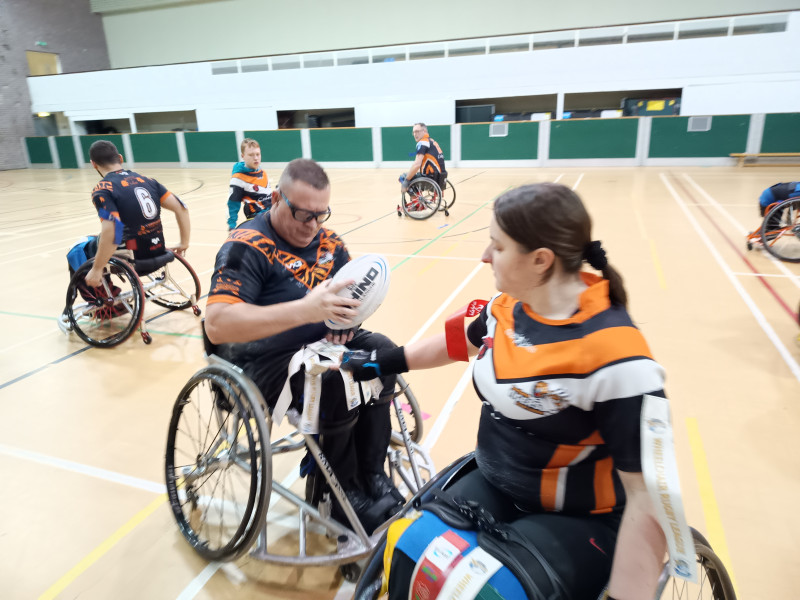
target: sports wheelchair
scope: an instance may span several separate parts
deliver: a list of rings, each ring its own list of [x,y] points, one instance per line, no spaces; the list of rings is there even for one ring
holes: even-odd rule
[[[698,584],[692,583],[682,579],[672,577],[668,572],[666,562],[658,581],[655,600],[691,598],[701,600],[736,600],[735,592],[729,575],[723,563],[714,553],[705,537],[693,528],[690,529],[695,542],[696,558],[698,565]],[[456,481],[478,467],[473,452],[455,461],[438,473],[408,502],[404,508],[393,520],[401,518],[412,509],[419,509],[423,504],[432,501],[436,490],[446,490]],[[386,531],[376,543],[374,552],[367,562],[355,591],[354,600],[378,600],[383,582],[383,560],[387,542]]]
[[[84,280],[94,262],[94,258],[90,258],[77,269],[71,278],[66,295],[66,305],[59,326],[66,332],[74,331],[81,339],[92,346],[106,348],[115,346],[126,340],[138,326],[144,343],[149,344],[153,341],[143,318],[146,299],[168,310],[182,310],[190,307],[197,317],[202,313],[197,304],[201,290],[198,276],[183,256],[169,251],[154,258],[129,261],[119,256],[112,256],[105,269],[101,287],[89,289]]]
[[[444,212],[445,216],[449,216],[449,210],[454,204],[456,197],[456,191],[449,179],[423,176],[415,176],[411,181],[406,191],[401,193],[401,203],[397,208],[398,217],[404,215],[417,220],[423,220],[430,217],[436,212],[440,210]]]
[[[168,498],[179,529],[190,545],[206,560],[233,561],[249,550],[252,557],[271,563],[292,566],[338,565],[346,581],[357,581],[361,569],[357,562],[369,556],[387,523],[369,536],[354,511],[314,436],[298,429],[299,415],[291,408],[286,413],[290,426],[275,424],[259,389],[239,368],[219,357],[204,332],[205,353],[209,364],[194,374],[178,395],[169,424],[165,460],[165,473]],[[400,375],[393,398],[392,433],[387,455],[388,473],[402,494],[413,496],[436,471],[427,452],[417,444],[422,436],[422,414],[412,391]],[[275,457],[295,452],[310,455],[317,468],[306,476],[305,499],[293,486],[299,476],[298,462]],[[344,524],[331,517],[334,499],[339,503],[348,523]],[[317,496],[319,481],[307,478],[324,478],[320,502],[311,502],[311,496]],[[407,427],[403,409],[411,413],[412,427]]]
[[[781,260],[796,263],[800,262],[800,198],[792,198],[787,200],[776,202],[768,206],[764,213],[764,218],[759,229],[748,234],[746,242],[747,249],[751,250],[755,244],[760,244],[768,253]]]

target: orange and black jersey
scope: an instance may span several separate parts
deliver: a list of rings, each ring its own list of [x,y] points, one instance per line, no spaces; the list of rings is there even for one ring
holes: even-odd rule
[[[250,171],[241,170],[243,163],[236,163],[230,182],[230,191],[229,202],[243,202],[244,216],[249,219],[271,206],[272,192],[266,173],[262,170]]]
[[[578,312],[569,319],[551,321],[532,312],[525,304],[505,294],[497,295],[467,330],[471,343],[480,348],[473,374],[474,386],[483,403],[478,434],[477,459],[482,472],[491,483],[512,497],[520,508],[530,511],[561,511],[575,514],[604,513],[623,509],[624,492],[616,470],[641,472],[640,443],[640,414],[644,394],[663,396],[663,368],[654,361],[645,341],[623,307],[612,306],[608,297],[608,282],[588,273],[581,275],[589,287],[581,294]]]
[[[217,255],[207,304],[243,302],[260,306],[266,306],[301,299],[314,287],[335,274],[350,258],[343,241],[331,230],[321,228],[314,240],[306,248],[295,248],[279,237],[272,227],[270,213],[264,213],[232,230]],[[301,326],[279,334],[244,344],[226,344],[225,357],[240,365],[253,359],[264,360],[272,356],[295,352],[303,345],[317,341],[323,337],[327,330],[323,322]]]
[[[417,142],[416,149],[416,155],[422,155],[422,163],[420,167],[420,173],[426,176],[444,174],[446,174],[445,161],[443,153],[437,142],[431,138],[428,134],[424,134],[422,138]]]
[[[121,169],[107,174],[96,186],[92,193],[92,200],[101,219],[115,222],[115,243],[119,245],[124,242],[127,248],[133,250],[137,259],[150,258],[164,253],[165,247],[161,217],[161,201],[171,193],[157,181],[128,170]]]

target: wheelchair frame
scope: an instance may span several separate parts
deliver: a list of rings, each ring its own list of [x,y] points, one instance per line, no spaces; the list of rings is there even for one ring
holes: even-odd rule
[[[169,501],[180,531],[195,550],[208,560],[229,561],[238,558],[251,548],[252,557],[271,563],[294,566],[338,565],[347,580],[355,581],[361,572],[356,562],[370,555],[388,522],[369,535],[360,522],[314,436],[297,430],[272,441],[273,422],[260,391],[240,368],[207,351],[208,365],[194,374],[181,391],[173,408],[167,441],[165,472]],[[390,475],[413,495],[435,471],[428,452],[416,444],[422,433],[421,412],[405,380],[398,375],[398,389],[391,400],[399,429],[387,452]],[[272,456],[307,449],[327,484],[330,496],[314,506],[281,483],[273,480]],[[201,448],[179,451],[177,444],[182,428],[191,429],[193,416],[189,414],[182,425],[182,418],[193,400],[193,395],[204,382],[210,382],[211,398],[207,418],[219,436]],[[279,499],[293,507],[292,520],[296,520],[297,553],[275,552],[270,549],[268,513]],[[221,508],[193,487],[197,481],[202,486],[217,472],[222,470],[221,479],[235,483],[225,472],[232,466],[250,476],[241,486],[246,489],[247,502],[230,502],[223,496]],[[226,510],[235,512],[237,521],[229,525],[230,534],[216,544],[208,538],[217,528],[217,523],[207,524],[216,509],[220,519],[219,532],[222,537]],[[337,542],[334,550],[320,553],[309,552],[310,534],[323,534]],[[401,395],[408,400],[415,423],[413,431],[409,432],[399,399]],[[348,521],[346,526],[331,517],[332,499],[338,501]],[[297,429],[300,415],[292,409],[286,412],[290,423]],[[180,464],[180,455],[187,455],[188,463]],[[183,433],[191,442],[194,436]]]
[[[182,310],[190,307],[196,317],[202,313],[197,304],[201,291],[199,278],[185,258],[178,254],[169,252],[155,260],[155,269],[144,275],[138,275],[134,264],[118,256],[111,257],[104,271],[102,286],[105,295],[96,294],[97,290],[89,290],[84,283],[85,276],[93,266],[94,258],[88,260],[76,270],[71,279],[67,290],[65,312],[69,321],[65,328],[66,332],[73,331],[85,342],[96,347],[113,347],[125,341],[138,326],[143,342],[150,345],[153,337],[147,330],[143,317],[146,299],[168,310]],[[170,271],[170,266],[176,260],[188,273],[195,289],[188,293]],[[93,294],[94,298],[78,302],[81,289],[85,295]],[[95,334],[104,328],[107,335],[100,337]],[[114,281],[121,284],[125,289],[117,287]],[[114,292],[115,287],[119,288],[119,292]],[[173,259],[165,260],[171,255]],[[122,318],[130,318],[123,322]]]
[[[429,218],[438,211],[442,211],[449,217],[449,210],[455,202],[456,196],[456,191],[449,179],[445,179],[445,186],[444,191],[435,179],[425,176],[413,177],[406,191],[401,193],[401,202],[397,208],[398,217],[404,215],[417,220],[424,220]],[[450,197],[445,198],[445,194]]]
[[[754,242],[760,242],[767,251],[776,258],[788,262],[796,263],[800,262],[800,197],[796,197],[770,204],[765,211],[764,217],[760,227],[746,236],[746,248],[751,251]],[[780,224],[777,228],[773,224]]]
[[[713,551],[707,539],[694,528],[690,528],[694,540],[698,565],[698,585],[671,576],[666,561],[659,578],[654,600],[693,598],[700,600],[737,600],[731,579],[723,563]],[[445,489],[464,474],[466,468],[475,468],[474,452],[458,459],[440,471],[412,498],[395,518],[400,518],[411,509],[419,509],[421,505],[432,497],[431,489]],[[354,594],[354,600],[378,600],[383,574],[383,555],[386,545],[386,531],[375,544],[375,550],[367,562]],[[707,587],[710,595],[703,595]]]

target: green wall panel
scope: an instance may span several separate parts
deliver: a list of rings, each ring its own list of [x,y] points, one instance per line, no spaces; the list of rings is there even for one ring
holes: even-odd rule
[[[89,148],[95,141],[102,140],[106,140],[112,142],[116,147],[119,153],[123,155],[124,159],[124,151],[121,134],[107,134],[103,135],[90,135],[80,136],[80,144],[82,149],[84,162],[88,165],[90,161],[89,156]]]
[[[687,132],[689,117],[653,117],[652,122],[650,145],[648,156],[652,158],[687,157],[727,157],[730,153],[745,152],[750,119],[750,115],[730,115],[726,116],[712,116],[711,130],[704,132]]]
[[[416,143],[412,134],[412,126],[405,126],[401,127],[381,127],[382,151],[382,161],[406,161],[411,162],[414,158]],[[451,154],[450,131],[450,125],[428,126],[428,134],[440,145],[446,161],[450,159]]]
[[[785,114],[767,114],[766,116],[760,152],[800,152],[800,114],[796,113],[787,113]]]
[[[244,133],[245,137],[255,139],[259,144],[261,148],[261,158],[262,162],[288,162],[296,158],[302,157],[302,153],[301,134],[300,130],[294,129],[290,130],[262,131],[247,131]]]
[[[504,137],[489,137],[490,124],[468,124],[461,125],[461,160],[503,160],[536,159],[538,155],[538,144],[539,122],[513,122],[508,124],[508,135]]]
[[[555,121],[551,122],[549,159],[588,159],[635,158],[638,127],[638,118],[623,118],[621,119],[599,119]]]
[[[73,142],[73,138],[70,136],[56,136],[55,140],[57,151],[59,157],[61,168],[78,168],[78,164]]]
[[[165,163],[180,162],[177,141],[175,133],[143,133],[141,134],[131,134],[130,139],[133,156],[133,160],[140,162],[163,162]]]
[[[235,132],[184,132],[188,162],[227,162],[234,163],[240,160],[238,149],[236,143],[236,137]]]
[[[310,129],[311,152],[313,160],[334,162],[351,161],[373,161],[372,128],[331,128],[329,129]]]
[[[25,138],[25,140],[31,164],[53,164],[53,159],[47,137],[34,137],[30,138]]]

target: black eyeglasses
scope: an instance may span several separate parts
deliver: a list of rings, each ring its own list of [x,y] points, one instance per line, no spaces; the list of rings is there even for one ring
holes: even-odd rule
[[[318,212],[297,208],[292,205],[282,190],[279,190],[282,197],[286,204],[289,208],[294,219],[303,223],[307,223],[314,220],[320,225],[329,219],[331,215],[331,210],[329,206],[325,211]]]

